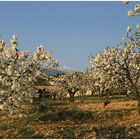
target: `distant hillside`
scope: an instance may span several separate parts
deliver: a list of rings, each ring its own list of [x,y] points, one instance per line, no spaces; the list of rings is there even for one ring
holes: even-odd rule
[[[43,69],[44,72],[48,75],[52,75],[52,76],[65,74],[68,73],[70,73],[79,72],[70,68],[65,67],[61,67],[57,69]]]

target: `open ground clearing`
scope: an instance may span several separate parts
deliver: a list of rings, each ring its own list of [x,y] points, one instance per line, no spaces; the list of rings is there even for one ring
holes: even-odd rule
[[[44,100],[41,102],[37,102],[32,106],[28,104],[23,107],[23,114],[26,114],[26,116],[23,115],[22,117],[16,116],[9,117],[5,115],[1,110],[0,114],[0,138],[66,138],[64,139],[71,138],[100,138],[140,138],[140,117],[137,111],[137,101],[133,100],[132,102],[127,99],[121,99],[117,97],[114,101],[104,108],[102,102],[96,99],[94,103],[93,97],[88,97],[86,101],[82,103],[78,100],[74,103],[69,103],[67,100],[62,102],[58,101],[52,101]]]

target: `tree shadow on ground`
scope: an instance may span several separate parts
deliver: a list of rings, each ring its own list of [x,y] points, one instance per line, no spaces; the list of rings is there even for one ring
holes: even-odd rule
[[[95,117],[94,118],[94,113],[89,111],[83,111],[75,109],[71,109],[73,110],[68,110],[57,112],[52,112],[44,115],[40,117],[39,118],[40,121],[57,121],[72,120],[78,120],[80,121],[94,119]]]
[[[109,109],[101,112],[95,111],[84,111],[77,108],[71,108],[71,109],[67,107],[56,106],[52,106],[48,107],[48,108],[44,106],[40,106],[40,110],[38,111],[44,112],[42,116],[39,117],[39,120],[42,121],[57,121],[72,120],[85,121],[89,120],[98,121],[105,121],[117,119],[117,120],[120,119],[120,120],[124,118],[124,116],[129,116],[131,111],[137,110],[135,109],[137,108],[121,109]]]

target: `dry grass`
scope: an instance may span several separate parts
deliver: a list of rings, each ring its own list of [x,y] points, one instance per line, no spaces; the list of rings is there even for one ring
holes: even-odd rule
[[[82,104],[78,102],[71,104],[67,103],[63,104],[59,103],[54,103],[50,104],[46,103],[43,105],[36,105],[32,106],[28,105],[22,107],[26,115],[21,118],[17,115],[11,117],[5,116],[4,112],[0,112],[0,138],[66,138],[123,138],[140,138],[140,117],[137,111],[137,101],[124,101],[122,102],[113,102],[104,108],[102,103],[89,103],[87,102]]]

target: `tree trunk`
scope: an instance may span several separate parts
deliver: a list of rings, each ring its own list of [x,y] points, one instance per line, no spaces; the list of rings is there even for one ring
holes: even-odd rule
[[[94,91],[90,91],[92,92],[91,96],[94,96]]]
[[[69,93],[70,97],[70,102],[74,102],[74,94],[76,93]]]
[[[80,94],[81,100],[82,104],[84,101],[84,94],[82,90]]]
[[[136,97],[136,98],[138,102],[138,113],[140,116],[140,94],[137,86],[136,83],[134,83],[132,79],[129,71],[127,62],[125,60],[126,68],[128,69],[125,69],[126,71],[127,76],[126,74],[127,78],[131,84],[131,88],[134,90]]]
[[[39,99],[41,99],[43,95],[42,91],[43,92],[40,88],[38,92],[39,94]]]

